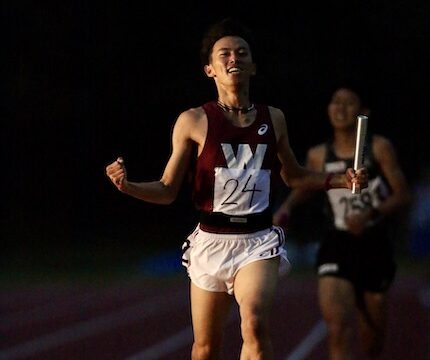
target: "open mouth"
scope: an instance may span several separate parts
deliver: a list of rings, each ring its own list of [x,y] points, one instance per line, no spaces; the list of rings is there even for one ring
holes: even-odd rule
[[[230,68],[226,71],[230,74],[236,74],[242,72],[242,69],[238,67],[234,67]]]

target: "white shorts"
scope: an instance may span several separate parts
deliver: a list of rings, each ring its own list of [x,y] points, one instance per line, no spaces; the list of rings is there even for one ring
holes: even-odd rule
[[[272,258],[280,256],[279,276],[285,275],[290,269],[290,263],[287,257],[287,252],[285,246],[285,236],[282,228],[275,226],[271,228],[253,233],[243,234],[220,234],[204,232],[197,226],[194,231],[188,237],[182,247],[183,252],[182,263],[187,269],[188,275],[193,283],[200,288],[214,292],[226,292],[231,295],[233,293],[234,279],[239,269],[252,262],[260,260]]]

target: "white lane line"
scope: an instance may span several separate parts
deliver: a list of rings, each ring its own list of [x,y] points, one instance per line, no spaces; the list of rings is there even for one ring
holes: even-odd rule
[[[173,336],[163,341],[158,343],[151,347],[126,359],[127,360],[157,360],[168,354],[169,354],[179,349],[188,344],[192,343],[193,339],[192,327],[190,326],[177,333]]]
[[[0,331],[6,332],[11,329],[24,326],[28,328],[30,324],[45,321],[51,321],[55,318],[82,312],[83,311],[91,311],[93,308],[98,307],[100,302],[104,302],[106,298],[113,303],[118,303],[121,301],[134,301],[135,298],[148,295],[136,288],[113,287],[108,289],[100,290],[85,289],[72,291],[54,295],[50,298],[46,298],[44,302],[40,302],[32,307],[21,309],[16,311],[4,312],[4,314],[0,314]],[[34,296],[32,294],[29,298]]]
[[[174,294],[167,296],[163,295],[146,302],[137,304],[106,315],[100,316],[87,321],[81,322],[69,327],[63,328],[54,332],[0,351],[0,359],[15,359],[24,358],[34,354],[54,348],[64,344],[97,334],[128,324],[140,321],[149,316],[172,309],[172,302],[177,306],[182,306],[187,304],[188,300],[187,293],[181,290]]]
[[[52,320],[55,317],[59,317],[80,312],[90,306],[95,304],[99,298],[97,294],[93,293],[86,293],[88,294],[73,295],[69,295],[69,297],[65,299],[61,299],[47,300],[51,303],[43,304],[31,309],[20,310],[16,312],[4,314],[5,315],[0,316],[0,331],[7,331],[10,329],[24,326],[28,327],[32,323]]]
[[[154,345],[149,348],[145,349],[140,352],[129,357],[125,360],[157,360],[185,346],[185,345],[192,344],[193,340],[192,326],[189,326],[172,336]],[[232,310],[226,325],[239,320],[239,317],[236,310],[236,312]]]
[[[320,320],[312,329],[310,333],[303,340],[293,351],[293,352],[286,357],[286,360],[302,360],[306,358],[313,350],[315,346],[319,343],[326,337],[327,333],[327,329],[324,321]]]

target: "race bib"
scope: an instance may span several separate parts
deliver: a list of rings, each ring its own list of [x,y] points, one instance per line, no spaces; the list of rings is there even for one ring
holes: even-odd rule
[[[244,169],[217,167],[215,169],[215,180],[214,195],[213,212],[222,212],[229,215],[244,215],[261,212],[269,206],[270,180],[270,170],[266,169]]]
[[[332,209],[336,228],[340,230],[347,230],[346,222],[346,218],[352,214],[359,213],[370,207],[378,207],[382,199],[384,199],[388,194],[388,189],[380,177],[376,177],[376,178],[368,182],[368,187],[362,190],[360,194],[352,194],[350,189],[333,189],[327,192]]]

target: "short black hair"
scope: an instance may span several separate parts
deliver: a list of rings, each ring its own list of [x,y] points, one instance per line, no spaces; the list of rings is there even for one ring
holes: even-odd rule
[[[330,91],[327,97],[330,99],[334,93],[338,90],[342,88],[347,89],[355,93],[358,97],[360,101],[362,107],[372,107],[372,101],[371,86],[363,79],[358,80],[357,78],[353,77],[344,77],[346,78],[339,79],[331,84]]]
[[[248,27],[234,18],[229,17],[223,19],[209,27],[207,31],[202,40],[200,54],[202,66],[209,64],[214,44],[220,39],[226,36],[237,36],[243,38],[247,42],[252,50],[254,42],[252,31]]]

